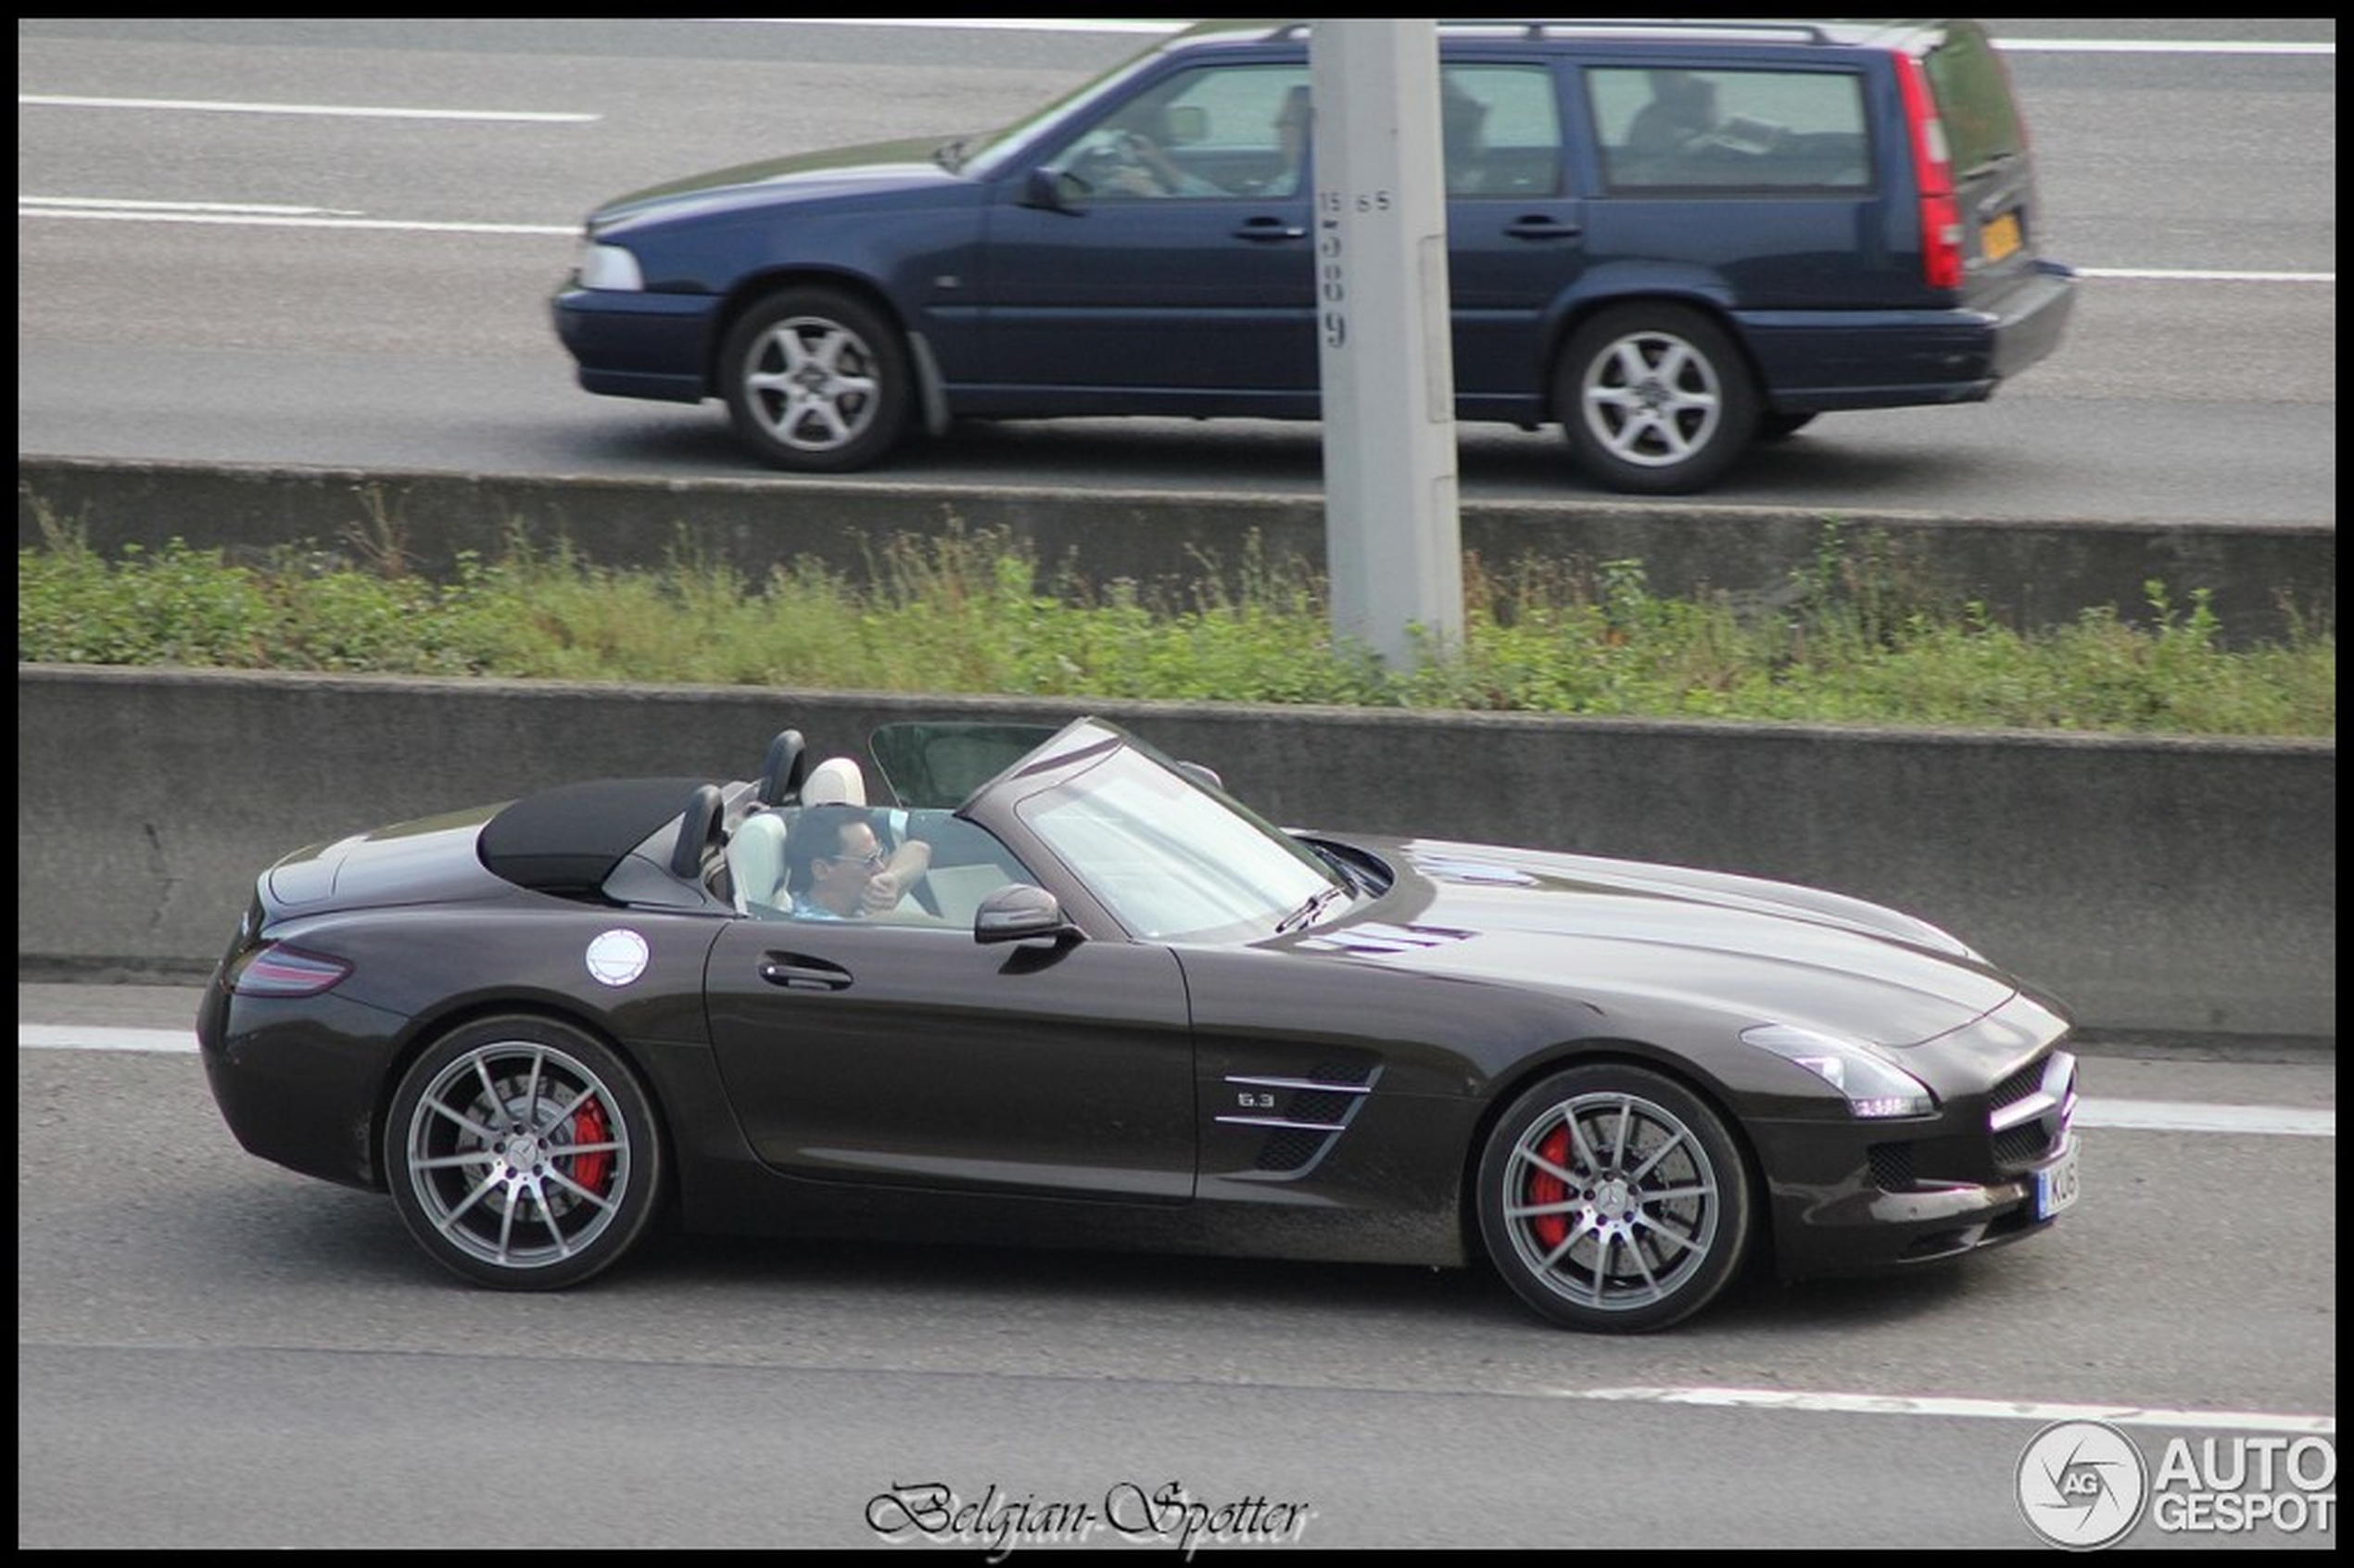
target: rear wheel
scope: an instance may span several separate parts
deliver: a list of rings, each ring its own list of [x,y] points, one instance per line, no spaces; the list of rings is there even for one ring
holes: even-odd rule
[[[580,1283],[619,1262],[642,1238],[653,1216],[664,1172],[660,1133],[648,1098],[626,1063],[587,1033],[554,1020],[518,1017],[482,1020],[461,1028],[429,1048],[408,1070],[395,1094],[386,1132],[385,1168],[398,1209],[413,1237],[437,1262],[475,1283],[513,1289],[555,1289]]]
[[[730,414],[739,436],[770,465],[798,472],[840,472],[864,468],[880,460],[902,437],[914,398],[909,353],[896,328],[871,308],[846,295],[825,289],[791,289],[765,300],[746,314],[730,333],[722,352],[721,373]]]
[[[1717,1296],[1739,1271],[1752,1230],[1753,1201],[1740,1153],[1718,1114],[1684,1086],[1650,1070],[1620,1064],[1596,1064],[1564,1070],[1535,1085],[1512,1105],[1488,1137],[1477,1180],[1478,1212],[1486,1249],[1509,1285],[1533,1309],[1559,1324],[1589,1331],[1632,1333],[1664,1328],[1697,1311]]]
[[[1617,307],[1599,314],[1573,334],[1556,371],[1554,410],[1581,464],[1597,481],[1620,491],[1651,494],[1685,493],[1713,484],[1748,444],[1759,425],[1760,402],[1745,363],[1728,335],[1705,314],[1683,306],[1641,304]]]

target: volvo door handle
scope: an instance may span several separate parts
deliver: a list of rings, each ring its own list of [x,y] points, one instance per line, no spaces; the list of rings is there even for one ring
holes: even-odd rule
[[[1280,219],[1269,218],[1257,218],[1244,221],[1234,232],[1234,237],[1257,243],[1271,243],[1306,238],[1307,231],[1304,227],[1290,224]]]
[[[1509,236],[1521,239],[1550,240],[1577,238],[1582,233],[1582,226],[1566,223],[1549,217],[1525,217],[1508,223],[1504,231]]]
[[[837,991],[848,988],[853,981],[850,973],[837,965],[800,955],[772,955],[760,964],[759,974],[768,983],[789,989]]]

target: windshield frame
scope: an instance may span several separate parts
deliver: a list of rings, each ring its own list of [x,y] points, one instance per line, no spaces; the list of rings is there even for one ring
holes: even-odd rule
[[[981,791],[968,807],[1017,823],[1031,866],[1048,861],[1132,940],[1171,943],[1227,943],[1267,939],[1289,928],[1310,901],[1340,908],[1331,894],[1353,895],[1354,884],[1320,854],[1149,744],[1109,725],[1081,721]]]

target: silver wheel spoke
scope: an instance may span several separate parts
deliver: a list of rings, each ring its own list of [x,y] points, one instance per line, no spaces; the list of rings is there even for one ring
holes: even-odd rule
[[[411,1168],[415,1170],[440,1170],[494,1163],[494,1157],[487,1148],[460,1154],[411,1160]]]
[[[477,1120],[455,1107],[436,1100],[428,1103],[427,1108],[455,1123],[486,1143],[495,1140],[498,1135],[497,1130]]]
[[[439,1220],[437,1227],[446,1233],[470,1210],[498,1185],[498,1179],[494,1172],[475,1187],[464,1200]]]
[[[1686,1140],[1686,1134],[1679,1129],[1648,1157],[1639,1168],[1629,1173],[1629,1181],[1641,1182],[1668,1155],[1682,1145]]]
[[[1643,1222],[1650,1232],[1664,1240],[1672,1244],[1684,1253],[1697,1255],[1702,1250],[1695,1239],[1679,1232],[1657,1217],[1644,1216]]]
[[[546,1154],[551,1158],[576,1155],[613,1152],[620,1151],[625,1145],[619,1141],[608,1141],[591,1144],[560,1144],[551,1142],[544,1145]]]
[[[1594,1226],[1591,1214],[1580,1214],[1577,1221],[1563,1241],[1545,1255],[1540,1263],[1542,1270],[1550,1271],[1582,1240],[1593,1233]]]
[[[543,1178],[543,1182],[551,1182],[575,1195],[583,1201],[609,1213],[616,1210],[618,1206],[614,1202],[589,1190],[560,1172],[550,1170]]]
[[[541,1218],[552,1240],[560,1257],[570,1257],[573,1250],[562,1227],[559,1219],[549,1203],[541,1183],[533,1182],[531,1196],[538,1205]]]

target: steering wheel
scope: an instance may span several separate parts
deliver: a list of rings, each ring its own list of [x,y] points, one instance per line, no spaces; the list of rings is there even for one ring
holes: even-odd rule
[[[1167,194],[1167,185],[1160,173],[1144,154],[1148,145],[1140,134],[1130,131],[1101,131],[1090,138],[1090,144],[1069,166],[1068,172],[1094,192],[1110,188],[1140,195],[1139,184],[1155,193]]]

